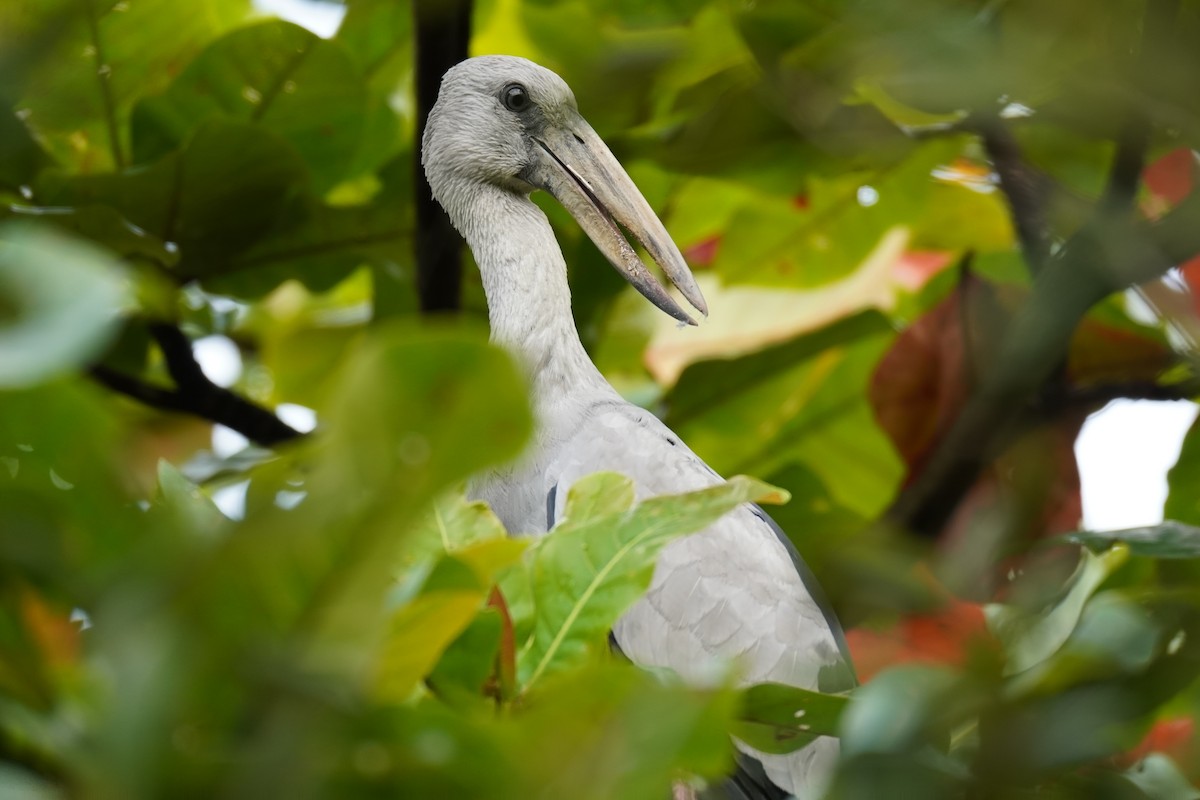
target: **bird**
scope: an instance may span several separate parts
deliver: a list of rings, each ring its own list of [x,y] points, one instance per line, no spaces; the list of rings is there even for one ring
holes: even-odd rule
[[[724,480],[653,414],[625,400],[604,378],[583,347],[572,314],[566,264],[547,217],[529,196],[543,189],[565,207],[611,264],[648,300],[684,325],[697,323],[650,272],[621,229],[632,235],[696,312],[707,315],[706,303],[679,249],[616,157],[580,114],[572,90],[555,72],[520,57],[493,55],[470,58],[451,67],[444,76],[422,137],[422,165],[433,195],[472,250],[486,296],[492,341],[511,352],[527,375],[538,427],[519,460],[474,477],[468,488],[473,499],[486,500],[511,534],[544,534],[562,516],[567,490],[580,478],[599,471],[614,471],[632,478],[637,500],[712,487]],[[660,553],[647,594],[621,617],[610,634],[621,653],[640,666],[672,669],[686,681],[709,681],[715,660],[737,661],[742,686],[769,681],[826,692],[850,689],[855,680],[843,632],[815,580],[785,535],[759,507],[746,503],[700,532],[672,541]],[[736,741],[736,772],[705,796],[733,798],[817,798],[827,789],[838,760],[838,739],[822,736],[791,754],[766,754]]]

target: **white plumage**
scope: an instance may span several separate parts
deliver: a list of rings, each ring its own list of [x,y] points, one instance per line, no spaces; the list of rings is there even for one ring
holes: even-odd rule
[[[566,266],[547,219],[527,195],[536,188],[546,189],[565,205],[613,264],[659,307],[683,321],[689,318],[648,274],[613,220],[637,237],[693,306],[704,312],[704,301],[675,245],[608,149],[577,112],[574,97],[559,76],[525,59],[493,56],[470,59],[448,71],[424,135],[423,162],[433,192],[474,252],[487,297],[493,340],[515,353],[531,377],[538,430],[519,463],[477,478],[471,493],[488,502],[513,533],[544,532],[556,520],[572,482],[596,471],[613,470],[633,478],[640,498],[700,489],[723,480],[653,415],[623,400],[595,368],[582,347],[571,314]],[[789,551],[761,510],[744,505],[703,531],[672,543],[661,553],[649,593],[622,618],[613,632],[619,646],[637,664],[671,668],[686,678],[710,674],[705,665],[713,659],[737,661],[745,684],[772,681],[813,689],[832,674],[850,674],[839,646],[839,631],[814,600]],[[741,750],[758,758],[771,782],[802,798],[819,796],[837,760],[837,740],[822,738],[798,752],[784,756],[760,754],[740,744]],[[730,796],[778,796],[748,792],[744,786]]]

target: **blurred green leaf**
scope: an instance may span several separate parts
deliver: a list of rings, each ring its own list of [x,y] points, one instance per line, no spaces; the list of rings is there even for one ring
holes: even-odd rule
[[[175,79],[165,93],[141,101],[133,111],[132,134],[134,159],[139,163],[154,161],[183,144],[200,124],[215,118],[259,125],[288,142],[308,166],[318,192],[328,189],[349,175],[345,155],[358,150],[366,124],[367,92],[352,57],[338,41],[322,39],[298,26],[283,21],[266,21],[230,32],[209,46]]]
[[[847,758],[869,753],[913,752],[923,748],[933,732],[932,728],[945,713],[948,700],[955,692],[959,682],[958,676],[951,670],[941,667],[906,665],[886,670],[857,691],[841,718],[842,751]]]
[[[1130,554],[1127,547],[1116,546],[1101,554],[1085,551],[1067,592],[1053,608],[1043,612],[1031,613],[1012,606],[993,604],[985,607],[989,628],[1004,644],[1008,655],[1007,674],[1015,674],[1025,671],[1048,658],[1064,644],[1075,629],[1089,598],[1110,575],[1126,563]]]
[[[73,206],[102,203],[116,209],[131,223],[178,248],[180,261],[172,267],[182,278],[202,277],[212,272],[220,272],[229,259],[265,237],[273,228],[287,221],[295,197],[306,189],[307,171],[293,150],[275,135],[246,124],[212,120],[199,128],[180,152],[170,154],[149,166],[112,174],[89,176],[44,176],[37,192],[49,203]]]
[[[0,228],[0,283],[5,289],[0,305],[0,387],[28,386],[58,374],[81,366],[100,353],[117,331],[117,314],[130,302],[125,271],[109,254],[91,244],[39,225],[8,223]]]
[[[1192,559],[1200,557],[1200,528],[1173,520],[1167,520],[1157,526],[1103,531],[1082,531],[1061,537],[1067,541],[1085,545],[1093,550],[1102,550],[1118,545],[1127,547],[1130,555],[1166,559]]]
[[[96,173],[131,164],[127,122],[136,99],[163,89],[179,71],[207,42],[244,19],[249,7],[247,0],[200,0],[185,7],[170,0],[141,0],[132,3],[113,0],[90,0],[86,3],[56,4],[68,13],[57,17],[55,4],[46,5],[46,21],[57,26],[59,33],[52,45],[37,53],[33,63],[25,65],[29,78],[17,106],[26,122],[58,163],[76,173]]]
[[[563,521],[531,548],[528,560],[535,611],[534,631],[518,652],[519,681],[525,688],[537,683],[540,678],[581,659],[648,587],[658,551],[674,538],[700,530],[743,502],[786,499],[778,489],[741,475],[721,485],[688,494],[653,498],[632,506],[634,495],[631,480],[613,473],[599,473],[576,482],[570,489]]]

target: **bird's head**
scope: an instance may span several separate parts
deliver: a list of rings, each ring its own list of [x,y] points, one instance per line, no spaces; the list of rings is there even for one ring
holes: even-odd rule
[[[430,114],[423,138],[423,165],[435,197],[455,217],[454,207],[482,183],[523,195],[544,188],[569,211],[608,260],[646,297],[671,316],[689,323],[694,322],[654,278],[632,248],[622,228],[641,244],[670,280],[699,312],[707,314],[706,303],[680,252],[631,179],[601,139],[579,113],[570,87],[556,74],[526,59],[504,56],[484,56],[466,60],[446,72],[436,104]]]

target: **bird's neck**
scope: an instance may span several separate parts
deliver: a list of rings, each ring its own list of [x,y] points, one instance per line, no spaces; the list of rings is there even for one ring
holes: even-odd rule
[[[572,314],[570,292],[564,258],[544,213],[526,196],[486,184],[452,217],[467,240],[478,264],[488,304],[492,341],[510,350],[519,358],[534,384],[536,398],[559,398],[583,390],[612,390],[593,364],[581,343]]]

